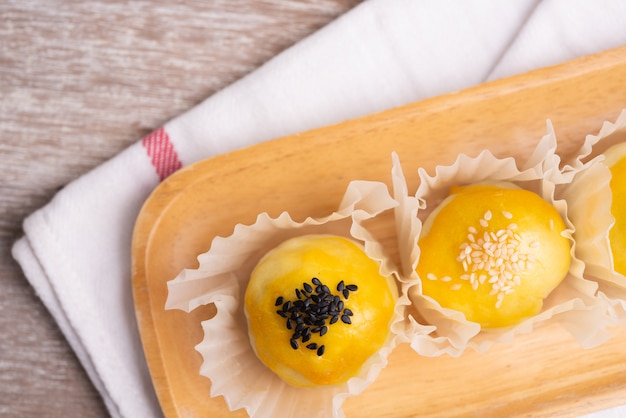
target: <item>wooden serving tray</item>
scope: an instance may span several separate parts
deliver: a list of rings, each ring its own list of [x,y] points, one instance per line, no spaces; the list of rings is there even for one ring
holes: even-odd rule
[[[391,152],[398,152],[412,194],[416,190],[418,166],[432,172],[436,164],[451,164],[459,152],[474,155],[487,148],[499,157],[514,156],[526,159],[546,130],[546,118],[553,122],[559,141],[559,151],[564,157],[577,151],[586,134],[597,133],[605,120],[614,120],[626,105],[626,46],[556,66],[485,84],[464,91],[430,99],[344,123],[270,141],[193,164],[168,178],[153,192],[139,215],[134,233],[132,276],[137,318],[152,378],[163,410],[167,417],[218,417],[247,416],[243,410],[229,412],[223,399],[210,397],[210,381],[198,374],[202,358],[193,348],[202,338],[200,322],[213,314],[212,306],[202,307],[189,314],[179,311],[165,311],[166,283],[182,269],[195,267],[197,254],[207,251],[215,235],[229,236],[237,223],[252,223],[258,213],[266,211],[275,216],[286,209],[298,220],[308,216],[323,216],[336,208],[348,183],[354,179],[378,180],[390,184]],[[575,416],[626,402],[626,329],[617,329],[612,340],[595,349],[583,350],[564,330],[548,326],[516,339],[513,344],[498,346],[481,355],[469,351],[459,358],[423,358],[404,344],[390,356],[390,362],[377,381],[360,396],[347,400],[344,409],[348,417],[378,417],[531,416],[536,417]],[[393,226],[389,223],[385,238],[394,240]]]

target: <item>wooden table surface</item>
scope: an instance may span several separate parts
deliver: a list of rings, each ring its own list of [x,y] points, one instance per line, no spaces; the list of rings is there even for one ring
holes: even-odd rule
[[[361,0],[272,0],[148,1],[8,0],[0,4],[0,288],[0,417],[104,417],[108,415],[103,403],[53,319],[39,299],[10,253],[12,243],[22,235],[21,222],[30,213],[47,203],[61,187],[110,158],[152,130],[253,70],[278,53],[357,5]]]

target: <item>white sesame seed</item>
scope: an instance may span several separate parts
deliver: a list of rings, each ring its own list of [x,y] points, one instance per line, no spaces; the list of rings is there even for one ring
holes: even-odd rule
[[[460,290],[462,286],[463,285],[456,283],[458,284],[454,284],[450,286],[450,289],[454,291],[456,290]]]
[[[437,280],[437,279],[436,275],[432,273],[428,273],[427,276],[428,279],[431,280]]]
[[[450,282],[452,280],[451,277],[447,276],[445,276],[440,279],[444,282]]]
[[[540,242],[535,240],[536,241],[533,241],[528,245],[532,248],[536,248],[540,246]]]
[[[460,245],[457,260],[461,263],[465,273],[461,276],[462,280],[469,281],[472,289],[477,290],[481,285],[489,286],[490,295],[497,295],[497,307],[501,306],[503,298],[507,294],[513,293],[521,281],[518,272],[529,268],[534,260],[530,255],[520,252],[522,238],[514,231],[519,227],[514,223],[510,223],[506,228],[495,231],[489,230],[489,222],[492,218],[492,212],[488,210],[478,222],[484,229],[479,236],[476,226],[468,227],[467,241]],[[512,219],[512,214],[502,210],[503,216],[508,219]],[[534,246],[538,244],[528,244]]]

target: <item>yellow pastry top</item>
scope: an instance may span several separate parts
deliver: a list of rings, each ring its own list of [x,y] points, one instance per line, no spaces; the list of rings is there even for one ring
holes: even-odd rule
[[[620,143],[609,148],[604,154],[606,158],[604,162],[609,168],[611,172],[611,178],[610,185],[612,197],[611,204],[611,213],[616,221],[609,231],[609,238],[614,265],[615,270],[623,275],[626,275],[626,179],[626,143]]]
[[[301,387],[327,386],[339,384],[358,374],[363,364],[382,347],[388,338],[397,295],[396,285],[392,278],[381,276],[378,263],[368,257],[360,245],[346,238],[328,235],[305,235],[287,240],[266,254],[259,262],[253,271],[245,293],[244,307],[248,323],[250,340],[257,356],[265,365],[289,384]]]
[[[453,188],[450,195],[428,216],[419,240],[420,254],[417,270],[422,282],[424,294],[438,301],[441,306],[463,312],[468,320],[479,323],[484,328],[503,327],[513,325],[540,312],[544,299],[566,276],[570,263],[570,242],[562,235],[565,225],[558,212],[553,206],[536,194],[507,183],[503,184],[479,184]]]

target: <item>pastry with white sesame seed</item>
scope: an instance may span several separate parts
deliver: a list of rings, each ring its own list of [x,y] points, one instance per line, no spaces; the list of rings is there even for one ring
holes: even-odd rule
[[[312,387],[338,385],[359,374],[362,367],[387,341],[390,335],[390,327],[398,294],[394,278],[381,276],[379,264],[367,256],[362,246],[351,239],[330,235],[306,235],[289,239],[267,253],[259,262],[252,273],[245,293],[244,304],[252,346],[258,358],[270,369],[289,384],[299,387]]]
[[[416,270],[421,279],[423,294],[434,299],[443,307],[462,312],[468,320],[479,323],[484,329],[511,326],[539,313],[545,299],[567,275],[571,261],[569,240],[563,234],[566,227],[558,212],[552,205],[535,193],[508,183],[504,184],[479,184],[452,188],[451,193],[426,219],[419,241],[420,255]]]

